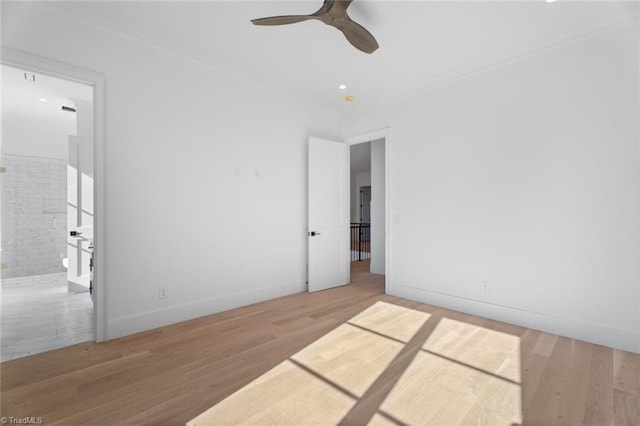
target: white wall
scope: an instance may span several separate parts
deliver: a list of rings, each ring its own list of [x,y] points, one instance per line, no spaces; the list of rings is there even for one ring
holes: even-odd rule
[[[3,112],[2,121],[2,153],[43,158],[66,160],[68,151],[68,136],[74,134],[76,126],[74,114],[69,113],[60,116],[60,120],[47,121],[39,120],[35,126],[32,117],[16,114]]]
[[[364,186],[371,186],[371,171],[363,171],[355,173],[351,173],[351,222],[360,222],[361,215],[360,204],[360,188]]]
[[[371,142],[371,185],[372,189],[371,210],[371,255],[370,272],[378,274],[385,274],[385,141],[383,139]]]
[[[638,24],[594,37],[486,72],[379,109],[343,116],[342,131],[346,137],[390,126],[391,130],[392,276],[391,293],[406,297],[624,349],[640,352],[640,180],[638,82]],[[483,292],[483,281],[489,282],[489,292]]]
[[[2,3],[2,45],[105,74],[105,110],[106,218],[106,255],[108,339],[305,289],[306,237],[306,137],[310,135],[336,139],[336,114],[301,103],[293,98],[263,88],[150,45],[100,29],[42,4]],[[168,298],[159,300],[158,290],[162,287],[168,289]]]

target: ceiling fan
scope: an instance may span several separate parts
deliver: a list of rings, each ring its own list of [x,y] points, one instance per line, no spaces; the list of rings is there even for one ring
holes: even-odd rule
[[[315,13],[308,15],[294,15],[270,17],[250,20],[254,25],[282,25],[291,24],[308,20],[319,20],[326,24],[334,27],[341,31],[352,45],[358,49],[366,53],[371,53],[379,47],[377,42],[373,36],[363,27],[351,19],[347,13],[347,9],[353,0],[324,0],[322,7]]]

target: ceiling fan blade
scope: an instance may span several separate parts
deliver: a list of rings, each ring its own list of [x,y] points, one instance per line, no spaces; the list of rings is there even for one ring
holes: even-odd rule
[[[354,21],[348,16],[347,11],[353,0],[324,0],[320,9],[314,13],[309,15],[299,15],[279,16],[257,19],[253,19],[251,22],[256,25],[265,25],[270,26],[291,24],[308,20],[319,20],[328,25],[333,26],[341,31],[352,45],[358,49],[366,53],[371,53],[378,49],[379,45],[373,36],[363,27]]]
[[[351,44],[358,49],[366,53],[371,53],[376,50],[379,46],[373,35],[362,26],[350,19],[335,19],[329,24],[340,30]]]
[[[334,16],[346,16],[346,12],[349,7],[354,0],[337,0],[335,1],[325,2],[323,6],[327,7],[328,11],[330,9],[334,14]]]
[[[276,25],[282,25],[291,24],[304,21],[314,19],[318,19],[314,16],[310,15],[292,15],[288,16],[280,16],[254,19],[250,21],[256,25],[269,25],[267,26]]]

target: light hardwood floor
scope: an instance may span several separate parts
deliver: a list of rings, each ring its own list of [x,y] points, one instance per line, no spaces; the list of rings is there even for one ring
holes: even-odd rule
[[[435,424],[493,424],[580,425],[640,425],[640,355],[638,355],[383,295],[383,277],[364,272],[366,261],[355,265],[351,285],[317,293],[293,295],[103,343],[85,343],[1,364],[2,416],[41,416],[46,424],[74,425],[165,424],[182,425],[224,400],[216,409],[234,402],[229,396],[240,390],[237,395],[269,378],[278,368],[304,372],[315,384],[301,380],[311,393],[329,388],[340,414],[333,419],[316,410],[317,419],[307,418],[307,424],[418,424],[436,412]],[[314,356],[313,349],[338,350],[333,357],[363,357],[361,372],[342,372]],[[386,312],[405,318],[398,321],[378,321]],[[381,344],[376,356],[367,358],[367,347]],[[496,410],[510,414],[496,424]],[[353,345],[334,344],[345,337]],[[341,407],[346,395],[351,402]],[[328,393],[320,391],[323,402]]]

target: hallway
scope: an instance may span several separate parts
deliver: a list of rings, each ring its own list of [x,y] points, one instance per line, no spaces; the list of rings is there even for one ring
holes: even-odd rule
[[[378,274],[374,274],[370,272],[370,260],[362,260],[364,261],[351,262],[350,266],[351,270],[351,283],[356,284],[377,285],[384,288],[385,275]]]

